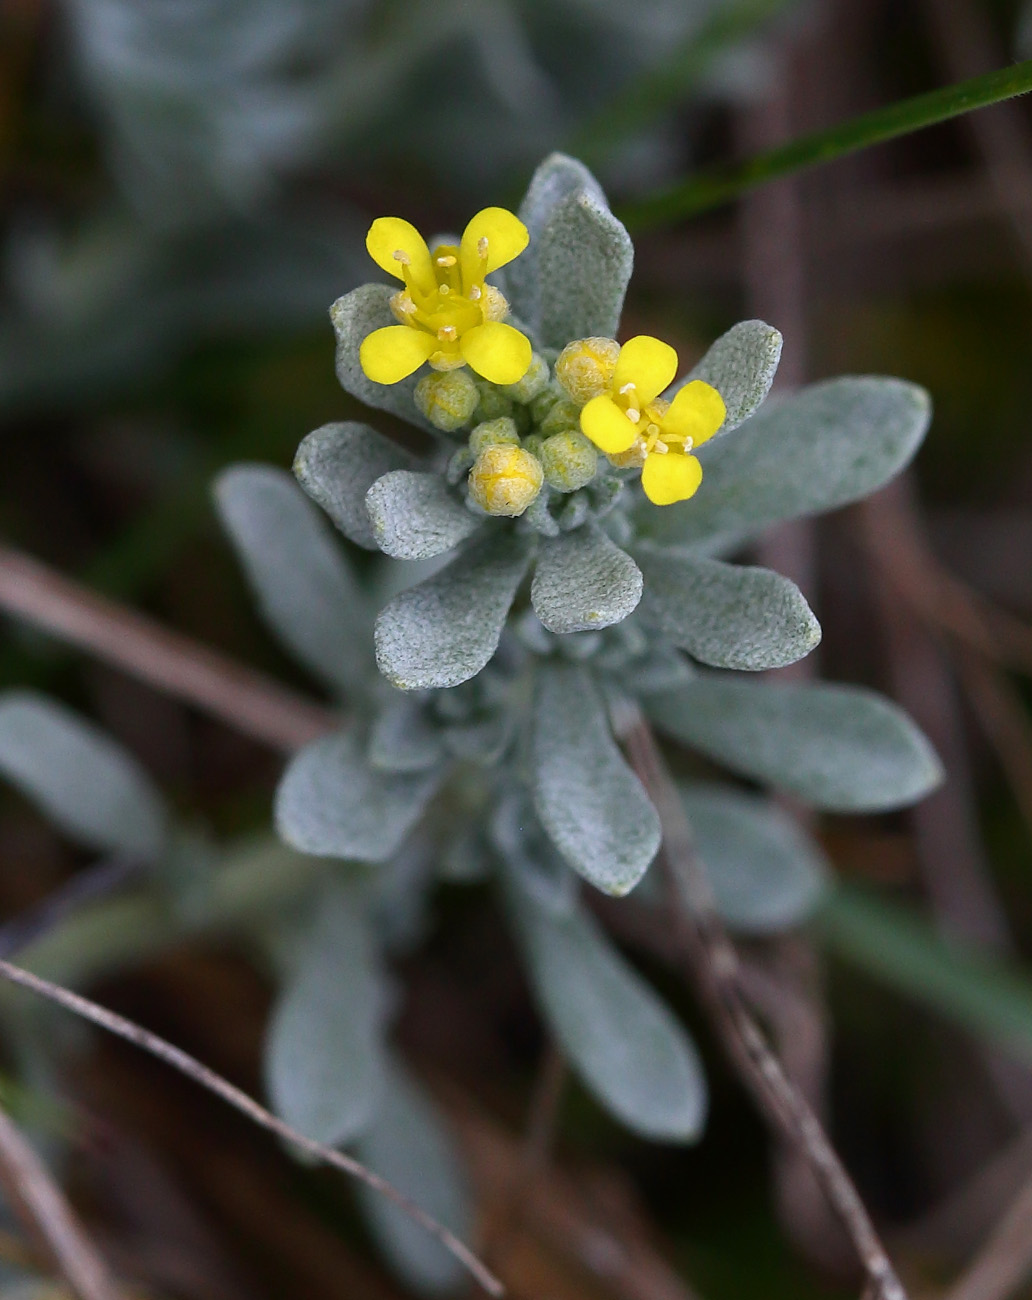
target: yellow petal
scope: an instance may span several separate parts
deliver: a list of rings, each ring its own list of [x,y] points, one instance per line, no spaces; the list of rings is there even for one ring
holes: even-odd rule
[[[726,416],[726,406],[720,394],[715,388],[701,380],[688,382],[676,395],[669,409],[662,417],[661,426],[664,432],[668,431],[691,438],[694,446],[698,446],[713,436],[724,423]]]
[[[674,349],[664,342],[649,336],[636,336],[623,345],[618,358],[613,379],[614,392],[630,382],[637,388],[637,397],[642,406],[651,402],[674,380],[677,368],[677,355]]]
[[[696,457],[672,451],[666,454],[652,453],[648,455],[642,471],[642,486],[648,498],[656,505],[669,505],[689,498],[694,495],[702,480],[702,466]]]
[[[462,356],[473,370],[492,383],[503,385],[516,383],[525,375],[531,364],[532,352],[530,341],[512,326],[492,321],[477,326],[462,334],[460,344]]]
[[[404,219],[393,217],[383,217],[375,220],[368,231],[366,242],[367,251],[379,267],[389,274],[403,280],[402,262],[394,255],[399,252],[408,259],[410,276],[421,293],[432,293],[437,287],[429,250],[425,241],[413,225]]]
[[[413,373],[438,347],[438,341],[433,335],[409,326],[399,325],[385,327],[372,332],[362,342],[360,350],[360,363],[363,371],[369,379],[382,384],[393,384]]]
[[[501,267],[523,252],[530,240],[526,226],[513,214],[504,208],[490,207],[479,212],[468,223],[462,237],[460,247],[460,259],[463,281],[466,291],[474,284],[483,280],[484,275]],[[486,262],[480,258],[480,239],[486,239]]]
[[[591,399],[580,412],[580,422],[583,433],[606,454],[614,455],[627,451],[634,445],[638,438],[637,428],[610,396],[604,394]]]

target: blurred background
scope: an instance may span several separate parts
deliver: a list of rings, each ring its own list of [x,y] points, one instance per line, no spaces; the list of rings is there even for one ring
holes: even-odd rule
[[[240,0],[0,0],[0,537],[79,581],[314,696],[315,689],[264,632],[209,502],[212,475],[240,458],[289,466],[297,442],[315,425],[361,413],[335,381],[328,304],[374,274],[362,241],[372,216],[402,214],[424,231],[459,228],[480,205],[516,203],[537,161],[557,148],[594,167],[616,208],[712,162],[746,155],[875,107],[1032,56],[1032,13],[1011,0]],[[754,990],[790,1070],[821,1110],[906,1273],[924,1292],[946,1288],[1032,1175],[1032,358],[1032,109],[1019,99],[762,189],[689,221],[641,232],[624,331],[665,336],[688,364],[737,319],[760,315],[784,332],[783,387],[844,372],[898,374],[931,390],[936,419],[914,471],[873,502],[771,536],[761,559],[798,580],[825,627],[821,650],[796,671],[875,685],[906,706],[934,740],[950,773],[945,788],[908,816],[832,821],[819,830],[842,880],[877,888],[879,907],[834,910],[811,931],[751,951]],[[161,1066],[54,1018],[47,1031],[76,1050],[70,1058],[5,1042],[0,1097],[44,1141],[98,1243],[155,1297],[403,1296],[378,1260],[339,1185],[296,1166],[269,1140]],[[564,1091],[553,1162],[536,1182],[526,1223],[505,1245],[515,1296],[665,1300],[855,1296],[851,1259],[809,1178],[769,1139],[660,952],[629,931],[626,949],[682,1012],[704,1043],[715,1096],[706,1137],[687,1152],[648,1147],[615,1129],[573,1084]],[[443,891],[425,944],[404,961],[400,1040],[454,1117],[479,1188],[498,1190],[515,1168],[542,1038],[489,896]],[[265,829],[282,756],[128,674],[5,617],[0,628],[0,684],[43,689],[91,717],[135,754],[199,835],[222,839]],[[261,971],[231,944],[198,941],[169,945],[94,983],[91,990],[257,1093],[269,990]],[[91,861],[7,786],[0,794],[0,909],[13,918],[90,868]],[[58,1295],[24,1279],[33,1251],[9,1220],[0,1223],[0,1297]],[[952,962],[943,935],[983,951],[970,967]],[[997,1047],[1002,1022],[1026,1040],[1023,1052]]]

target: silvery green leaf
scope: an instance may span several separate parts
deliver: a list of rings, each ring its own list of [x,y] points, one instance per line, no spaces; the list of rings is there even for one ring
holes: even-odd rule
[[[820,641],[821,629],[801,592],[789,579],[764,568],[740,566],[693,555],[688,549],[642,547],[637,556],[646,581],[640,616],[657,632],[704,663],[721,668],[753,671],[782,667],[807,655]]]
[[[642,575],[633,559],[612,542],[596,525],[591,524],[542,543],[531,589],[532,605],[544,627],[557,635],[605,628],[623,620],[635,609],[642,595]]]
[[[735,429],[754,414],[766,397],[772,385],[781,356],[783,339],[779,331],[761,320],[747,320],[737,324],[714,342],[704,356],[683,381],[675,385],[668,396],[672,396],[686,382],[702,380],[718,390],[725,403],[727,414],[719,433],[723,434]]]
[[[386,1005],[384,980],[378,966],[360,891],[336,887],[320,896],[318,913],[310,932],[303,937],[302,956],[275,1005],[265,1043],[265,1075],[273,1107],[282,1118],[307,1136],[330,1146],[350,1141],[368,1127],[382,1094],[384,1068],[381,1043]]]
[[[536,996],[562,1051],[590,1091],[620,1121],[648,1140],[689,1143],[700,1135],[707,1109],[707,1089],[700,1059],[692,1041],[665,1003],[623,958],[591,918],[580,910],[561,916],[539,905],[530,893],[508,892]]]
[[[605,705],[590,673],[580,666],[547,662],[540,665],[534,704],[532,754],[534,799],[543,826],[570,866],[603,892],[619,896],[631,890],[652,862],[660,843],[659,819],[642,785],[624,759],[612,735]]]
[[[395,1058],[388,1063],[374,1117],[356,1144],[356,1156],[463,1240],[469,1240],[473,1225],[473,1207],[460,1156],[443,1119],[432,1099]],[[453,1291],[465,1280],[465,1273],[454,1257],[407,1215],[361,1183],[357,1191],[360,1206],[389,1266],[413,1289],[427,1295]]]
[[[542,347],[560,349],[573,339],[592,336],[615,337],[633,264],[633,247],[624,226],[614,217],[597,182],[582,165],[561,155],[553,155],[538,169],[520,213],[531,234],[529,249],[509,267],[507,280],[516,313],[536,330]]]
[[[656,645],[650,648],[647,655],[633,661],[621,670],[621,680],[626,689],[633,694],[645,694],[674,690],[695,678],[696,672],[685,656],[671,646]]]
[[[491,765],[499,761],[511,743],[515,728],[515,720],[509,712],[502,712],[468,722],[449,726],[443,733],[443,741],[447,751],[456,758],[485,765]]]
[[[529,540],[500,530],[487,540],[468,546],[448,566],[429,579],[391,599],[377,618],[374,637],[377,663],[386,678],[400,689],[451,688],[475,676],[490,660],[496,649],[510,608],[530,560]]]
[[[924,797],[942,781],[942,767],[928,741],[904,712],[878,694],[863,688],[828,684],[782,685],[701,676],[681,690],[647,703],[656,726],[733,770],[786,791],[824,810],[843,812],[873,812],[906,806]]]
[[[504,794],[496,808],[490,822],[489,833],[491,844],[515,878],[515,883],[521,891],[532,895],[537,906],[557,916],[569,914],[576,904],[578,885],[577,877],[559,854],[547,836],[523,787],[517,787]]]
[[[367,284],[358,287],[332,304],[330,315],[336,337],[336,372],[343,389],[368,406],[386,411],[409,423],[428,430],[433,429],[416,408],[413,395],[420,376],[420,371],[395,384],[385,385],[374,382],[366,376],[360,365],[360,347],[366,337],[376,329],[399,324],[389,307],[390,298],[401,288],[401,284]]]
[[[392,557],[409,560],[429,558],[449,550],[469,536],[483,524],[452,494],[441,475],[395,469],[376,480],[366,494],[366,507],[379,548]]]
[[[11,782],[63,833],[77,843],[95,850],[124,854],[152,862],[160,856],[166,843],[167,815],[163,799],[139,763],[124,748],[91,723],[47,697],[19,689],[0,694],[0,776]]]
[[[929,395],[920,387],[897,379],[870,376],[838,378],[812,385],[783,400],[769,402],[734,435],[712,440],[697,451],[704,470],[702,485],[693,500],[650,512],[646,527],[653,539],[696,543],[721,534],[749,536],[781,520],[830,510],[864,497],[892,478],[908,463],[925,435],[931,414]]]
[[[351,731],[320,738],[308,745],[291,759],[276,791],[275,816],[278,833],[291,846],[305,853],[379,863],[390,857],[401,844],[439,784],[442,775],[439,770],[427,773],[386,773],[369,767],[358,737]]]
[[[324,522],[288,473],[268,465],[237,465],[217,476],[214,490],[219,513],[256,596],[265,619],[284,646],[331,688],[346,691],[356,689],[371,667],[366,647],[368,609],[341,549]]]
[[[410,453],[364,424],[353,422],[327,424],[307,435],[298,448],[292,470],[304,490],[329,516],[338,529],[353,542],[369,550],[379,549],[366,504],[366,493],[376,480],[391,471],[414,468],[419,464]]]
[[[824,855],[790,815],[769,800],[715,783],[699,783],[682,787],[683,802],[721,915],[733,928],[750,933],[769,933],[795,926],[807,919],[821,898],[829,873]]]
[[[392,772],[415,772],[424,771],[440,763],[446,756],[441,732],[428,717],[424,699],[400,694],[389,700],[377,716],[371,729],[368,751],[368,758],[372,767]]]

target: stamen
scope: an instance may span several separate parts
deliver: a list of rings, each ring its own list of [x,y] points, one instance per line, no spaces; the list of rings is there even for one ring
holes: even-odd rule
[[[457,260],[454,255],[443,255],[436,258],[436,265],[438,266],[447,268],[455,265]]]
[[[443,342],[454,342],[457,337],[457,330],[455,326],[444,326],[438,329],[437,334],[438,339]]]
[[[628,407],[626,413],[627,417],[634,423],[636,423],[640,420],[641,412],[636,408],[632,407]]]
[[[488,240],[486,236],[481,236],[477,242],[477,249],[478,255],[481,260],[486,260],[488,256]]]
[[[634,392],[636,386],[632,381],[625,384],[618,390],[620,395],[626,395]]]
[[[686,436],[683,443],[683,451],[689,454],[692,450],[694,445],[694,441],[692,437]]]
[[[403,265],[407,266],[411,265],[411,258],[401,249],[395,251],[393,255],[394,259]]]
[[[471,300],[475,301],[481,298],[482,294],[482,288],[478,285],[475,284],[470,287],[468,295]]]
[[[439,291],[442,295],[446,295],[450,293],[451,289],[449,285],[445,284],[441,284],[439,287]]]
[[[669,452],[669,449],[665,442],[657,439],[651,449],[652,452],[665,454]]]

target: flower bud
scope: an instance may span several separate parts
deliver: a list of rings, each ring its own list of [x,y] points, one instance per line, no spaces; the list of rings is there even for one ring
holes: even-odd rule
[[[579,405],[583,405],[593,398],[609,391],[620,351],[620,346],[615,340],[599,337],[592,337],[571,342],[561,352],[556,362],[555,372],[558,380],[571,399]]]
[[[579,429],[580,417],[580,408],[570,400],[562,399],[553,405],[548,413],[540,423],[539,431],[543,438],[562,431]]]
[[[515,517],[522,514],[539,494],[543,481],[541,462],[520,447],[509,445],[492,445],[485,448],[479,455],[469,475],[469,495],[474,502],[490,515]]]
[[[478,401],[475,417],[478,422],[486,421],[512,415],[515,403],[500,388],[484,380],[477,381]]]
[[[463,369],[448,371],[435,371],[421,378],[414,391],[415,405],[422,415],[437,428],[447,432],[454,432],[466,425],[472,417],[479,399],[477,387],[468,371]]]
[[[548,437],[541,446],[541,457],[545,479],[553,487],[562,492],[569,493],[583,487],[593,479],[597,470],[598,456],[594,445],[581,433],[575,430],[568,430]]]
[[[474,455],[478,455],[490,446],[501,445],[519,446],[520,440],[514,420],[508,416],[480,423],[472,431],[469,438],[469,446]]]
[[[527,404],[544,391],[551,379],[548,365],[544,358],[533,352],[530,367],[522,378],[516,383],[504,386],[501,391],[518,403]]]

